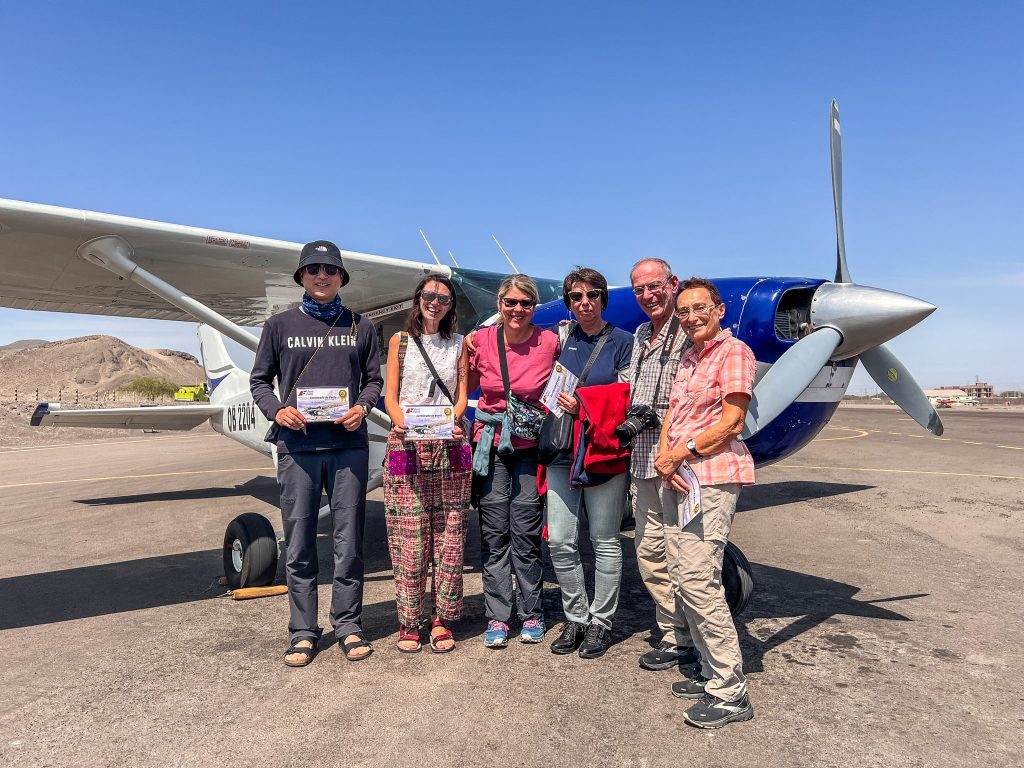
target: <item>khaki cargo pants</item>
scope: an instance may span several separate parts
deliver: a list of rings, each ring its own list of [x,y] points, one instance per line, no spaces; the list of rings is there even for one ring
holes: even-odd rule
[[[724,700],[735,700],[746,693],[746,684],[742,669],[742,659],[737,632],[726,599],[721,577],[724,551],[729,535],[741,486],[737,483],[704,486],[700,489],[703,512],[680,530],[678,513],[672,520],[672,504],[665,503],[666,558],[670,574],[692,635],[694,644],[702,658],[701,675],[709,680],[705,687],[706,692]],[[667,489],[666,494],[676,497],[677,505],[680,495]]]

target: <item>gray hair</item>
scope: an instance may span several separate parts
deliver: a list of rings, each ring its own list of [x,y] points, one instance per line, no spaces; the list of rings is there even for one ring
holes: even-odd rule
[[[666,261],[660,258],[654,257],[646,257],[637,261],[630,270],[630,279],[632,283],[632,275],[634,271],[642,265],[649,263],[654,263],[660,265],[664,270],[666,279],[671,278],[674,273],[670,264]]]

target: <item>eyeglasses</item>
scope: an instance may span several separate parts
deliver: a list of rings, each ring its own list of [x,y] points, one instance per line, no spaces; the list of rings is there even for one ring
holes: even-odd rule
[[[423,301],[428,304],[437,301],[440,306],[448,306],[452,301],[451,295],[428,291],[424,291],[419,295]]]
[[[639,297],[643,295],[646,290],[653,294],[660,292],[669,282],[669,280],[658,280],[646,284],[636,285],[632,288],[634,294]]]
[[[532,299],[517,299],[505,297],[501,299],[501,301],[504,307],[511,309],[518,305],[527,310],[533,309],[536,304],[536,301]]]
[[[712,310],[721,305],[717,303],[711,305],[699,304],[688,307],[677,308],[675,315],[681,320],[687,319],[692,312],[696,316],[708,316]]]
[[[580,302],[584,295],[590,300],[593,301],[597,300],[602,295],[602,291],[598,289],[592,289],[585,292],[579,291],[570,291],[567,295],[571,302]]]
[[[338,275],[340,269],[337,265],[321,264],[309,264],[304,267],[304,272],[311,277],[317,276],[321,270],[328,276],[332,277]]]

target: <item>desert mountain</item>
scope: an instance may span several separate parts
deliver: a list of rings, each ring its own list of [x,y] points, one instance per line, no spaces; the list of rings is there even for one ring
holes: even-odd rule
[[[55,398],[62,388],[66,399],[76,389],[83,395],[116,391],[140,377],[163,378],[179,385],[191,385],[204,381],[204,374],[196,358],[187,353],[170,350],[147,350],[134,347],[114,337],[95,335],[42,343],[38,346],[19,348],[20,341],[0,349],[0,398],[9,399],[16,387],[20,394],[32,397],[38,388],[40,399]]]

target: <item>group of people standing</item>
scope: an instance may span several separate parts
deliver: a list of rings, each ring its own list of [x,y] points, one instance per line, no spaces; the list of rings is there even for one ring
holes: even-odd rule
[[[631,504],[636,523],[635,541],[641,576],[655,603],[661,642],[638,660],[646,670],[682,668],[690,673],[672,685],[673,695],[695,701],[683,717],[694,726],[712,728],[752,717],[737,636],[721,583],[723,557],[740,488],[753,482],[753,461],[738,440],[753,386],[755,363],[751,350],[720,325],[726,309],[713,283],[696,277],[681,283],[661,259],[641,259],[630,272],[633,293],[649,320],[631,334],[606,322],[608,281],[596,270],[576,266],[563,281],[563,300],[575,319],[546,331],[531,322],[540,296],[533,280],[522,273],[506,277],[497,290],[498,322],[463,336],[457,333],[457,293],[448,277],[429,274],[417,286],[405,328],[388,341],[386,383],[381,375],[376,336],[370,322],[342,306],[337,292],[349,279],[337,247],[324,240],[304,246],[294,280],[305,289],[303,304],[267,320],[251,375],[256,404],[273,424],[267,439],[277,443],[290,608],[288,666],[304,666],[314,660],[321,633],[317,618],[315,533],[321,488],[328,493],[334,525],[334,570],[331,623],[346,659],[363,660],[374,650],[362,634],[362,542],[368,457],[366,415],[382,395],[391,422],[384,462],[385,517],[395,580],[400,653],[419,653],[429,619],[428,645],[437,654],[457,648],[450,624],[462,615],[463,558],[469,506],[479,509],[486,629],[482,642],[491,649],[507,646],[515,617],[523,644],[544,641],[542,541],[546,535],[566,619],[550,651],[597,659],[610,648],[622,574],[621,526]],[[350,409],[334,422],[309,422],[295,406],[299,387],[351,388]],[[418,406],[444,406],[455,424],[447,439],[411,439],[405,415]],[[556,365],[579,379],[574,390],[559,392],[553,411],[542,405],[542,395]],[[578,542],[585,519],[594,553],[594,591],[588,596]],[[480,389],[472,426],[466,421],[467,393]],[[682,518],[693,497],[686,475],[699,480],[699,503]]]

